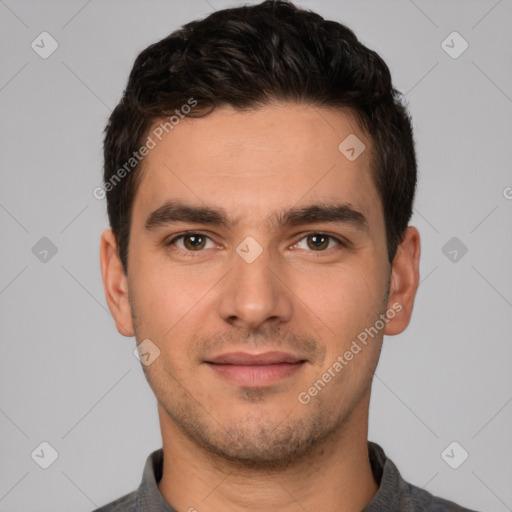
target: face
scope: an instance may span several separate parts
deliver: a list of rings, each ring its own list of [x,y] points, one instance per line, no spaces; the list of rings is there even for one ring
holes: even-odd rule
[[[255,465],[290,463],[348,425],[353,417],[366,417],[372,376],[377,364],[384,331],[402,330],[408,305],[397,304],[398,290],[388,259],[382,206],[370,172],[371,142],[347,112],[301,105],[275,104],[249,113],[222,108],[203,118],[184,118],[146,157],[141,181],[133,207],[126,286],[111,307],[121,332],[145,342],[154,361],[142,367],[158,401],[162,430],[178,429],[198,446],[227,459]],[[357,159],[348,159],[337,147],[351,133],[367,146]]]

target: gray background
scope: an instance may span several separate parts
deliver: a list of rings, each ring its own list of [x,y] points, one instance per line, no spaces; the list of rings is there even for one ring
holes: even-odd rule
[[[135,57],[140,51],[184,23],[236,3],[217,0],[165,1],[28,1],[0,0],[0,110],[1,169],[0,208],[1,234],[0,301],[1,314],[0,401],[0,512],[88,511],[138,487],[147,454],[161,445],[155,400],[134,354],[135,340],[118,335],[104,299],[98,260],[99,237],[107,222],[105,202],[94,198],[91,191],[101,183],[102,131],[111,110],[119,100]],[[414,121],[420,172],[419,190],[413,222],[422,234],[421,283],[412,322],[405,334],[387,339],[374,383],[369,438],[382,444],[408,481],[476,509],[497,512],[512,510],[511,468],[512,364],[512,268],[512,143],[512,4],[511,0],[449,1],[303,1],[296,2],[353,28],[364,43],[379,52],[391,68],[396,87],[406,93]],[[43,30],[49,32],[60,46],[48,59],[41,58],[30,46]],[[47,469],[42,469],[30,455],[45,440],[58,452],[58,459]],[[469,458],[455,470],[440,455],[455,440],[469,453]],[[456,30],[470,45],[457,59],[447,54],[441,43]],[[45,244],[32,248],[44,236],[58,248],[56,254],[42,252]],[[449,452],[452,463],[460,459],[461,447]],[[453,51],[461,50],[461,40],[447,40]],[[453,236],[460,240],[452,247],[441,250]],[[461,257],[461,242],[469,251]]]

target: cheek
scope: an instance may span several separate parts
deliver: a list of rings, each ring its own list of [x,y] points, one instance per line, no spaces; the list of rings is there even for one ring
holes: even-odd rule
[[[137,339],[149,338],[159,346],[162,352],[168,353],[167,360],[174,364],[191,365],[190,347],[199,333],[208,328],[208,321],[215,322],[212,313],[215,309],[215,301],[219,298],[216,291],[220,282],[228,270],[221,265],[173,264],[163,251],[157,253],[148,251],[144,254],[141,250],[134,258],[133,292],[131,296],[138,318]]]
[[[301,276],[292,287],[300,298],[309,309],[311,313],[315,313],[323,322],[330,335],[334,334],[342,340],[357,333],[369,324],[374,322],[382,307],[385,291],[385,283],[377,268],[368,261],[367,265],[346,265],[324,270],[318,269],[309,273],[307,277]]]
[[[191,275],[186,269],[174,269],[168,264],[160,263],[156,258],[138,256],[134,258],[134,264],[132,268],[137,270],[131,275],[131,300],[138,318],[138,323],[142,336],[159,339],[170,335],[174,328],[193,308],[205,293],[207,284]]]

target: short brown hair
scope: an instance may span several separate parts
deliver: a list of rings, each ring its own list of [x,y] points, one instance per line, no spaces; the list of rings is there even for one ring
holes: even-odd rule
[[[216,108],[228,105],[240,110],[257,108],[276,100],[306,103],[323,107],[348,107],[373,142],[372,163],[373,178],[383,205],[389,262],[393,260],[411,216],[416,186],[416,160],[411,121],[398,91],[393,88],[389,69],[379,55],[361,44],[349,28],[282,0],[267,0],[260,4],[216,11],[202,20],[190,22],[140,53],[135,62],[122,98],[112,113],[105,130],[104,151],[104,183],[109,183],[142,145],[151,126],[166,116],[173,116],[176,110],[193,98],[197,105],[188,115],[194,117],[204,116]],[[139,181],[140,165],[134,161],[133,172],[123,173],[124,178],[106,189],[107,205],[110,224],[118,242],[120,258],[127,273],[128,247],[132,208]]]

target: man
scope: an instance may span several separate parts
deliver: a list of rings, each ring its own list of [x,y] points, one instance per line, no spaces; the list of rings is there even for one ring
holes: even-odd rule
[[[419,279],[420,240],[417,229],[409,226],[416,184],[416,162],[410,119],[393,86],[387,66],[376,53],[363,46],[348,28],[282,1],[268,1],[258,5],[217,11],[204,20],[193,22],[142,52],[135,63],[126,89],[106,128],[104,177],[110,223],[101,240],[101,265],[107,301],[120,334],[136,337],[143,369],[157,400],[163,447],[149,456],[140,489],[98,510],[105,511],[386,511],[467,511],[405,482],[381,448],[367,440],[370,391],[384,336],[398,334],[408,326]]]

